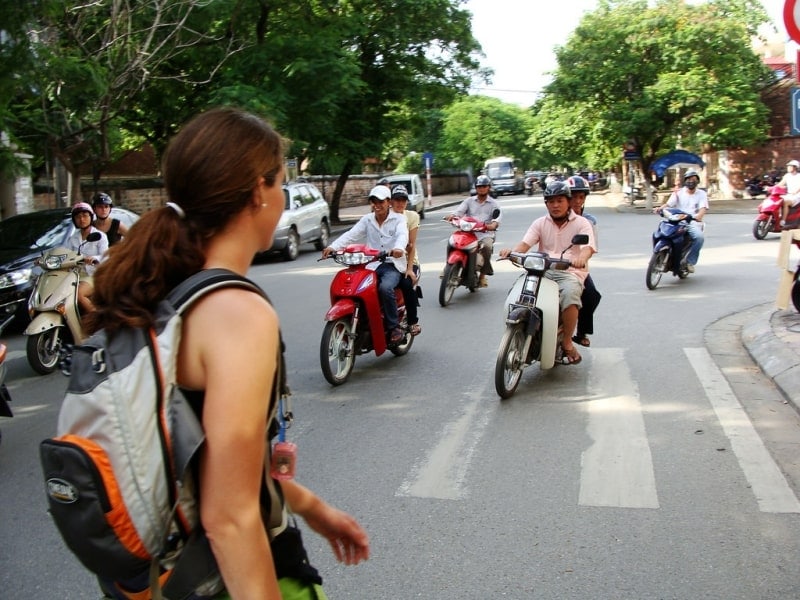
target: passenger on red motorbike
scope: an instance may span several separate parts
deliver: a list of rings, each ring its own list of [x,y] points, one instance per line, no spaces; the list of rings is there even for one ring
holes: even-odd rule
[[[800,204],[800,163],[796,160],[790,160],[787,164],[787,172],[777,184],[779,186],[783,186],[787,189],[787,193],[783,197],[783,202],[780,225],[785,228],[787,218],[791,208]]]
[[[591,221],[574,213],[570,208],[571,190],[568,184],[562,180],[549,183],[544,191],[544,199],[548,214],[535,220],[530,226],[519,243],[512,249],[502,249],[499,254],[503,258],[508,257],[511,252],[526,252],[532,248],[539,252],[543,252],[553,257],[560,257],[565,248],[569,248],[563,257],[570,260],[572,264],[567,270],[548,270],[544,276],[556,282],[559,288],[559,305],[564,334],[562,343],[563,355],[568,364],[577,364],[583,359],[573,344],[573,336],[576,330],[584,283],[588,275],[588,261],[596,251],[596,246]],[[571,246],[571,241],[575,235],[586,234],[589,238],[589,243],[581,246]]]
[[[699,254],[704,242],[704,227],[703,218],[709,208],[708,199],[705,191],[697,187],[699,182],[699,175],[694,169],[688,169],[683,178],[684,185],[672,193],[664,204],[652,210],[657,214],[663,209],[669,207],[675,207],[693,216],[688,226],[688,233],[692,240],[692,245],[687,258],[687,270],[691,273],[695,273],[695,266],[699,258]]]
[[[385,262],[373,263],[368,268],[377,265],[375,269],[379,280],[379,290],[384,311],[385,325],[389,332],[389,340],[393,345],[403,339],[405,333],[398,327],[398,314],[395,290],[407,268],[406,247],[408,243],[408,230],[405,216],[390,210],[389,200],[391,193],[388,187],[381,184],[372,188],[369,194],[369,201],[373,210],[362,217],[355,225],[322,251],[322,257],[326,258],[332,253],[343,249],[348,245],[356,243],[366,243],[369,247],[386,252],[388,256]]]
[[[487,275],[493,275],[493,269],[490,261],[495,237],[495,233],[501,222],[502,216],[499,205],[495,199],[490,196],[491,181],[488,176],[481,175],[476,178],[475,187],[476,195],[466,199],[457,207],[453,213],[445,217],[445,220],[450,221],[455,217],[469,216],[486,223],[487,232],[475,232],[479,242],[478,251],[484,260],[480,270],[480,287],[488,287]],[[491,216],[496,208],[499,214],[495,217]]]

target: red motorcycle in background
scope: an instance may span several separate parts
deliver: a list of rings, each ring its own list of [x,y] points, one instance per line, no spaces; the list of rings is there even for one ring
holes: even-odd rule
[[[451,223],[457,230],[449,237],[447,251],[447,260],[441,280],[439,295],[439,304],[444,307],[449,304],[456,289],[460,286],[466,286],[472,293],[479,287],[480,275],[480,270],[483,264],[483,258],[478,252],[478,238],[477,233],[487,231],[486,223],[479,221],[472,217],[452,217]],[[496,208],[492,216],[496,218],[500,213]]]
[[[398,327],[406,333],[397,344],[390,344],[384,325],[383,311],[378,288],[378,275],[367,265],[377,261],[383,262],[387,256],[385,252],[360,245],[351,245],[331,255],[334,261],[346,267],[335,274],[330,287],[331,305],[325,316],[325,323],[320,344],[320,358],[323,375],[331,385],[341,385],[347,380],[354,366],[356,356],[374,351],[377,356],[382,355],[387,349],[397,356],[405,355],[411,348],[414,338],[408,330],[406,311],[402,292],[399,288],[395,289],[398,311]]]
[[[753,224],[753,234],[755,238],[761,240],[765,239],[768,233],[780,233],[784,230],[800,227],[800,204],[791,208],[786,220],[786,226],[782,228],[780,224],[783,200],[783,196],[787,193],[787,189],[782,186],[771,186],[768,195],[758,206],[759,213]]]

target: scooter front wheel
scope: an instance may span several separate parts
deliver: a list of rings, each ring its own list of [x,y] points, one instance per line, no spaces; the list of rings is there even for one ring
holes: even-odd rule
[[[800,278],[796,278],[793,284],[791,292],[791,296],[792,302],[796,310],[800,312]]]
[[[351,330],[351,321],[348,317],[326,322],[322,335],[320,346],[320,359],[322,372],[326,380],[332,385],[341,385],[347,380],[354,366],[355,359],[354,334]]]
[[[754,236],[756,240],[761,240],[765,239],[768,233],[772,230],[773,220],[773,216],[769,215],[767,219],[763,220],[758,220],[754,221],[752,231]]]
[[[53,372],[58,365],[62,343],[61,327],[54,327],[43,332],[30,335],[26,343],[26,353],[28,361],[34,371],[41,375],[45,375]]]
[[[646,276],[646,284],[648,289],[652,290],[656,289],[667,266],[669,254],[669,249],[665,247],[657,252],[654,252],[650,259],[647,269]]]
[[[456,288],[460,285],[462,276],[462,266],[458,263],[448,263],[445,267],[440,285],[439,298],[439,302],[442,307],[446,307],[450,303]]]
[[[498,395],[503,399],[508,399],[513,395],[519,384],[525,363],[525,358],[523,354],[525,343],[525,332],[522,324],[508,325],[500,344],[495,369],[495,385]]]

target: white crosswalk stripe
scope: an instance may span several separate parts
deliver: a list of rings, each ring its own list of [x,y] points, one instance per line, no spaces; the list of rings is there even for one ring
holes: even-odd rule
[[[638,387],[628,367],[624,348],[593,348],[586,379],[591,401],[584,404],[587,417],[586,433],[592,442],[582,451],[578,502],[580,506],[655,509],[660,507],[653,464]],[[725,433],[762,512],[773,513],[800,513],[800,503],[756,431],[723,374],[705,349],[686,347],[685,352]],[[457,500],[463,498],[469,483],[469,468],[471,460],[491,420],[492,411],[486,410],[485,401],[495,393],[488,383],[476,383],[464,395],[463,410],[444,427],[436,443],[414,467],[395,493],[399,496]]]
[[[800,503],[756,431],[750,419],[722,373],[705,348],[685,348],[684,351],[697,375],[715,412],[757,500],[760,511],[770,513],[800,513]]]
[[[592,440],[592,445],[582,453],[579,505],[592,506],[642,508],[659,508],[651,455],[637,388],[625,362],[623,349],[617,348],[598,349],[593,350],[590,371],[588,375],[592,399],[587,405],[588,419],[587,432]]]

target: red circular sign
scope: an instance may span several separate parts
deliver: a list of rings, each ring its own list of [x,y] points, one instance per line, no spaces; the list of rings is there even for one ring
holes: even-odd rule
[[[800,43],[800,0],[786,0],[783,13],[785,26],[790,37],[795,42]]]

